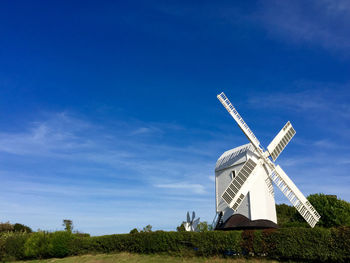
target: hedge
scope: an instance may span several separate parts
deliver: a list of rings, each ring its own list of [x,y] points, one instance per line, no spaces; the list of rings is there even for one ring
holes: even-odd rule
[[[0,260],[13,260],[58,257],[91,253],[129,252],[134,253],[163,253],[180,256],[224,256],[235,257],[239,256],[252,257],[264,257],[272,259],[311,262],[350,262],[350,227],[328,229],[320,228],[300,228],[283,228],[275,230],[237,231],[213,231],[200,233],[188,232],[167,232],[159,231],[148,233],[121,234],[92,237],[86,237],[62,231],[51,233],[46,232],[26,233],[8,233],[0,236]]]

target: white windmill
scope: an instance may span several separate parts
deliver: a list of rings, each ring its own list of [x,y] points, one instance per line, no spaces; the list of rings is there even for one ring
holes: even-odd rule
[[[273,187],[272,183],[273,181],[312,228],[319,220],[320,216],[314,208],[278,164],[276,166],[274,162],[295,134],[296,133],[289,121],[287,123],[272,141],[265,152],[259,141],[227,98],[223,92],[217,96],[223,105],[235,120],[250,142],[250,143],[233,149],[226,152],[218,159],[215,170],[216,192],[216,214],[213,224],[214,229],[260,228],[273,227],[277,227],[277,222]]]
[[[190,215],[188,211],[187,213],[186,222],[183,222],[183,224],[185,228],[186,231],[196,231],[200,220],[200,218],[195,219],[195,213],[193,210],[192,215],[192,219],[190,219]]]

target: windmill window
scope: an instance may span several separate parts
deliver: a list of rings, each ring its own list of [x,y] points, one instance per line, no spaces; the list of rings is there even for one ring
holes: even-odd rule
[[[230,176],[232,180],[236,177],[236,175],[235,171],[231,171]]]

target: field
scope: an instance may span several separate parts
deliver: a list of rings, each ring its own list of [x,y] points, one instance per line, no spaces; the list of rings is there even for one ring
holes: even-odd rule
[[[175,257],[164,255],[145,255],[125,253],[120,253],[116,254],[109,254],[87,255],[80,256],[70,257],[59,259],[36,260],[28,261],[17,261],[13,263],[79,263],[110,263],[114,262],[141,263],[173,263],[177,262],[190,263],[205,263],[209,262],[218,263],[259,263],[263,262],[270,263],[274,263],[278,261],[251,259],[252,260],[241,259],[226,259],[214,257],[208,258],[201,258],[195,257],[187,258]]]

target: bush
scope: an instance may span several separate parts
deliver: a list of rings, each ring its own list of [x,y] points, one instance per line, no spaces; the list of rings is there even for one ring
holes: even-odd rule
[[[70,232],[66,231],[56,231],[58,232],[51,233],[49,237],[49,253],[51,257],[60,257],[58,258],[64,257],[69,255],[71,251],[70,247],[73,236]]]
[[[49,233],[44,231],[39,231],[41,232],[36,232],[31,234],[29,238],[25,241],[24,248],[25,256],[29,258],[37,258],[41,259],[44,258],[48,258],[50,255],[49,250],[50,246]]]
[[[18,259],[23,259],[25,258],[24,245],[29,236],[30,235],[24,232],[8,232],[6,233],[2,233],[0,236],[0,260],[6,261]]]

